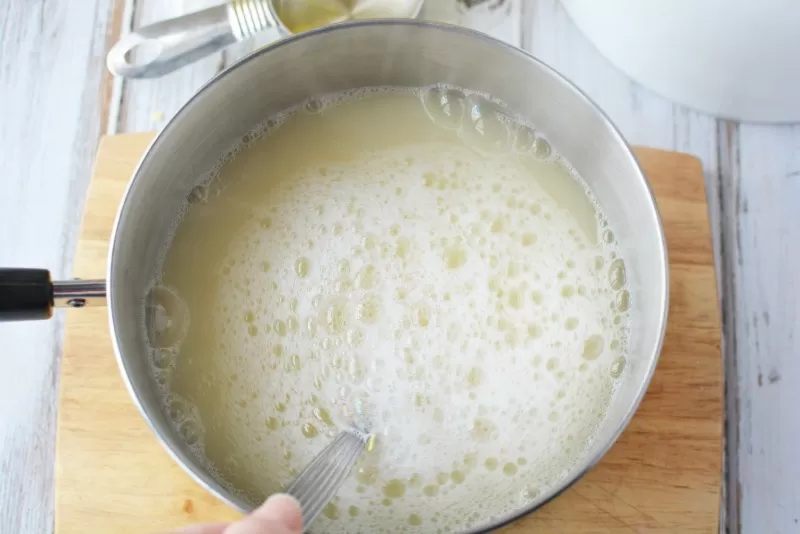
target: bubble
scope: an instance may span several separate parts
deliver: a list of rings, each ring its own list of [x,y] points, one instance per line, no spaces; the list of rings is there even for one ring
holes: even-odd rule
[[[356,278],[356,286],[360,289],[365,290],[372,289],[377,282],[378,278],[377,269],[372,265],[366,265],[361,269]]]
[[[509,305],[516,309],[522,309],[524,306],[524,302],[525,300],[523,291],[519,289],[514,289],[509,294]]]
[[[512,476],[516,474],[518,470],[517,464],[509,462],[503,466],[503,473],[507,475]]]
[[[433,86],[423,91],[422,98],[424,108],[433,122],[438,126],[449,129],[455,129],[459,127],[466,108],[465,96],[462,91],[441,86]]]
[[[594,360],[598,358],[603,351],[604,347],[604,341],[602,335],[596,334],[589,337],[584,343],[582,354],[582,357],[587,360]]]
[[[374,234],[370,234],[366,235],[362,240],[362,245],[365,250],[371,250],[375,248],[378,242],[377,238]],[[374,267],[371,268],[374,270]]]
[[[191,446],[196,444],[200,439],[202,434],[202,430],[196,422],[192,420],[187,420],[180,424],[178,429],[179,433],[186,444]]]
[[[625,266],[621,258],[614,260],[609,268],[608,277],[609,275],[609,282],[613,290],[619,290],[623,288],[626,282],[626,277]]]
[[[324,508],[322,513],[326,517],[331,520],[338,520],[340,516],[339,508],[332,502],[327,504]]]
[[[490,231],[493,233],[499,233],[503,232],[504,228],[504,223],[503,218],[499,217],[492,222],[492,223],[490,227]]]
[[[182,423],[189,414],[189,408],[186,402],[176,396],[172,396],[167,403],[167,411],[169,416],[173,423]]]
[[[158,349],[178,346],[185,337],[189,327],[189,311],[183,300],[173,291],[165,287],[158,286],[151,289],[145,299],[145,327],[151,347]]]
[[[410,252],[410,243],[409,239],[403,236],[397,238],[395,245],[395,254],[398,258],[402,259],[406,259]]]
[[[542,337],[543,331],[541,327],[537,324],[534,323],[529,325],[527,329],[528,335],[531,339],[537,339]]]
[[[467,254],[465,249],[459,245],[455,245],[446,249],[443,256],[448,269],[457,269],[463,266],[467,260]]]
[[[471,387],[475,387],[481,384],[483,377],[483,373],[480,368],[472,367],[467,375],[467,382]]]
[[[302,369],[302,363],[298,354],[292,354],[289,360],[286,365],[285,369],[288,371],[298,371]]]
[[[550,145],[544,138],[539,137],[535,141],[531,149],[531,153],[536,157],[540,159],[546,159],[551,156],[552,150]]]
[[[353,347],[358,347],[362,345],[364,341],[364,334],[360,329],[354,328],[348,330],[346,334],[346,340],[349,345]]]
[[[537,239],[536,233],[529,232],[525,232],[522,236],[521,241],[522,245],[527,247],[532,245],[536,243]]]
[[[487,419],[483,418],[476,418],[473,422],[470,432],[470,435],[473,440],[480,442],[487,442],[497,437],[497,428],[494,423]]]
[[[367,324],[373,324],[377,322],[381,313],[381,301],[376,297],[368,294],[359,305],[357,309],[357,317],[363,322]]]
[[[302,427],[302,434],[307,438],[311,439],[317,436],[319,432],[315,426],[311,423],[305,423]]]
[[[378,480],[379,473],[376,467],[359,467],[356,473],[356,478],[358,482],[366,486],[371,486],[375,484]]]
[[[623,290],[618,292],[615,299],[615,306],[618,311],[622,313],[628,311],[630,304],[630,294],[627,290]]]
[[[347,301],[343,298],[336,298],[329,302],[323,309],[323,322],[328,332],[332,334],[338,334],[343,332],[347,328],[348,320]]]
[[[523,504],[526,504],[535,499],[541,494],[538,488],[532,486],[528,486],[521,491],[520,497]]]
[[[430,484],[432,485],[427,485],[423,487],[423,494],[429,497],[433,497],[437,495],[439,491],[439,487],[438,485],[434,485]]]
[[[195,185],[191,190],[187,196],[187,201],[191,204],[206,203],[208,199],[209,193],[207,185]]]
[[[177,351],[171,348],[164,349],[157,349],[150,351],[151,359],[152,362],[155,367],[163,370],[172,367],[175,363],[177,356]]]
[[[406,491],[406,486],[401,480],[397,479],[393,479],[386,483],[383,488],[383,494],[388,498],[394,499],[403,497]]]
[[[480,150],[491,152],[505,152],[510,148],[509,137],[509,127],[510,119],[507,113],[501,106],[478,95],[468,95],[467,100],[467,111],[462,128],[458,131],[461,138],[468,144]]]
[[[594,259],[594,264],[595,270],[599,271],[602,270],[603,266],[604,266],[605,262],[604,258],[601,256],[596,256]]]
[[[521,153],[530,151],[533,147],[536,140],[536,135],[533,129],[524,125],[520,125],[516,132],[514,143],[514,150]]]
[[[413,318],[416,325],[422,328],[426,327],[430,324],[431,318],[431,310],[428,305],[423,303],[416,306],[414,310],[414,314]]]
[[[286,325],[284,321],[279,319],[277,319],[273,324],[273,328],[276,333],[282,337],[286,335]]]
[[[325,107],[323,102],[319,99],[311,97],[307,100],[304,106],[304,110],[309,113],[316,114],[321,112]]]
[[[626,364],[626,360],[624,356],[620,356],[615,359],[611,364],[610,369],[610,375],[614,378],[618,378],[621,376]]]
[[[309,273],[310,267],[310,261],[307,257],[302,257],[297,259],[295,265],[295,271],[298,277],[303,278],[307,277]]]

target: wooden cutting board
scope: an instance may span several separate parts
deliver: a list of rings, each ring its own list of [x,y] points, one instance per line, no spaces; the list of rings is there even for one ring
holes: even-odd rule
[[[653,186],[666,227],[671,277],[669,325],[661,359],[644,401],[626,431],[602,461],[572,488],[536,513],[504,529],[508,534],[559,533],[718,533],[722,447],[722,370],[717,293],[703,177],[699,161],[688,155],[648,149],[635,150]],[[121,379],[111,345],[105,309],[83,309],[68,313],[62,368],[57,440],[55,533],[60,534],[113,533],[143,534],[166,531],[192,522],[234,520],[238,514],[200,488],[167,456],[134,406]],[[134,168],[153,135],[139,134],[103,138],[97,156],[73,273],[78,278],[104,278],[109,237],[117,207]]]

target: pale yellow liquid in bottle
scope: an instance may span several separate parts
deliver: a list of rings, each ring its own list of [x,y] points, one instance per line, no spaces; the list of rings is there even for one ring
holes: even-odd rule
[[[151,293],[148,310],[152,366],[174,425],[221,481],[254,502],[282,488],[342,427],[355,423],[369,426],[377,440],[314,527],[314,532],[453,532],[473,527],[525,505],[558,482],[572,465],[581,461],[611,401],[615,382],[624,377],[629,303],[624,264],[600,209],[543,138],[484,98],[455,89],[434,87],[414,91],[388,90],[313,100],[272,120],[267,132],[249,134],[215,172],[211,182],[194,190],[165,257],[162,277]]]
[[[283,25],[294,34],[321,27],[328,24],[356,20],[380,18],[405,18],[413,16],[419,1],[415,0],[275,0],[273,4],[277,15]]]

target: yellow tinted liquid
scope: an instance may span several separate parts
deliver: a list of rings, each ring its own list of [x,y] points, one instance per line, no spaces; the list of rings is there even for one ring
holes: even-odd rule
[[[255,502],[282,488],[341,429],[356,422],[376,434],[376,441],[315,527],[315,532],[459,531],[531,502],[580,461],[605,415],[616,381],[624,376],[629,300],[624,267],[613,240],[602,239],[608,224],[580,181],[573,177],[544,139],[485,98],[448,87],[409,91],[366,92],[311,101],[272,120],[267,130],[249,134],[216,170],[210,184],[195,189],[165,257],[161,279],[151,293],[148,311],[153,368],[173,423],[220,481]]]

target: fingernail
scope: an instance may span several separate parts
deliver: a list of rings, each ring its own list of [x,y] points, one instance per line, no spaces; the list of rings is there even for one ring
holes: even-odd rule
[[[293,532],[302,532],[302,519],[301,510],[298,502],[291,496],[284,494],[274,494],[268,498],[266,502],[255,512],[261,517],[274,520],[280,523]]]

